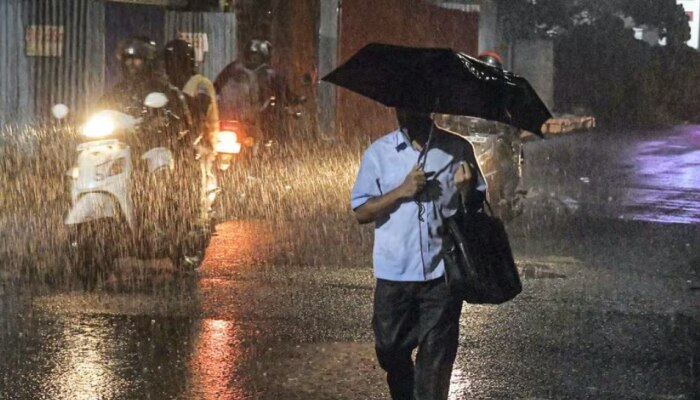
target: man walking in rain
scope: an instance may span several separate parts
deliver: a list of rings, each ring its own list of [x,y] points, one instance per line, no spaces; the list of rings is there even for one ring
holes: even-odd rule
[[[477,171],[471,146],[463,139],[435,127],[429,114],[397,109],[399,129],[384,136],[372,144],[363,155],[358,175],[351,194],[351,204],[359,224],[375,223],[375,238],[373,255],[374,273],[377,281],[374,298],[373,326],[377,358],[381,367],[385,370],[392,399],[433,400],[447,399],[452,369],[457,350],[461,301],[450,293],[445,282],[441,232],[442,220],[456,212],[461,201],[476,198],[477,181],[482,181]],[[417,348],[418,352],[414,363],[411,352]]]

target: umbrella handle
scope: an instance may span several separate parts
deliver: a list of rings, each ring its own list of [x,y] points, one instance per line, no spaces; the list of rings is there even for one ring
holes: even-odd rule
[[[425,145],[421,150],[419,154],[417,165],[418,165],[424,170],[427,159],[427,155],[433,136],[435,124],[433,124],[435,123],[431,124],[429,135]]]

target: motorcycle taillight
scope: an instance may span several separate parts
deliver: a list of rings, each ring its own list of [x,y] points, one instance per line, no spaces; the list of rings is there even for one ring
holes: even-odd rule
[[[245,128],[243,124],[236,120],[221,120],[220,123],[220,131],[230,131],[236,133],[239,141],[244,137],[248,136]]]

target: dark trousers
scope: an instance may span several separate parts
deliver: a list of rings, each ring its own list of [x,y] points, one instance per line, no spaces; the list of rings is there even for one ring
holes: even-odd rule
[[[426,282],[397,282],[378,279],[375,291],[373,323],[376,352],[380,366],[387,372],[387,380],[393,400],[446,400],[448,396],[450,379],[458,345],[459,321],[461,310],[461,301],[451,296],[443,278]],[[414,364],[411,355],[416,346],[418,350]]]

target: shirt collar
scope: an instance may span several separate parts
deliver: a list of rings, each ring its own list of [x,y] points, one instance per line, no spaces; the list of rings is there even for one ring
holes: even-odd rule
[[[408,138],[406,134],[399,128],[394,133],[394,141],[395,151],[399,152],[408,148],[413,148],[412,144],[410,143]],[[437,126],[434,126],[432,142],[434,145],[438,141],[441,135],[439,134],[440,130]]]
[[[400,129],[400,128],[395,131],[394,136],[394,143],[395,149],[398,153],[399,152],[406,149],[411,147],[411,146],[405,133]]]

